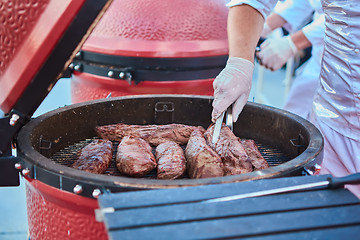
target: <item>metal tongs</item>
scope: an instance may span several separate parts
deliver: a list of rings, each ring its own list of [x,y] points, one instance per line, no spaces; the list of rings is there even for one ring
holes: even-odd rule
[[[226,124],[230,129],[232,132],[233,130],[233,124],[232,109],[232,105],[230,105],[227,110],[222,113],[220,117],[216,120],[213,134],[212,143],[214,144],[218,141],[220,134],[222,124],[225,113],[226,111],[226,116],[225,120]]]

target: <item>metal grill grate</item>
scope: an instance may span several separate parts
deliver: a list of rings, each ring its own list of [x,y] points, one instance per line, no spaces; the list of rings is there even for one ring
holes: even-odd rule
[[[51,155],[51,159],[57,163],[63,165],[70,167],[77,159],[77,155],[80,150],[88,144],[92,142],[96,137],[93,138],[84,140],[69,146],[59,151],[52,156]],[[278,149],[264,145],[260,143],[256,143],[260,152],[265,159],[268,163],[270,167],[272,166],[276,166],[285,162],[291,160],[291,158]],[[120,173],[116,167],[116,163],[115,158],[117,151],[117,149],[119,142],[113,141],[113,149],[114,149],[112,161],[110,166],[104,174],[106,175],[119,176],[125,176]],[[156,179],[156,168],[144,177],[145,178],[152,179]],[[155,155],[155,147],[153,147],[153,152]],[[182,146],[184,150],[186,146]],[[184,178],[188,178],[185,174]]]

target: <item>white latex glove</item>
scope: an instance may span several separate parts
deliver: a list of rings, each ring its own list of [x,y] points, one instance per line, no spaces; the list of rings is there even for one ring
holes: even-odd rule
[[[214,92],[214,96],[212,116],[212,120],[214,123],[219,116],[232,104],[234,103],[232,110],[233,120],[235,122],[237,121],[238,117],[246,103],[248,99],[251,88],[253,70],[254,68],[254,64],[246,59],[235,57],[230,57],[227,62],[225,67],[215,79],[213,83]]]
[[[263,38],[267,38],[267,37],[272,31],[272,30],[266,22],[265,22],[262,33],[261,32],[261,37]]]
[[[266,68],[275,71],[281,68],[287,61],[289,59],[295,55],[298,51],[290,36],[286,36],[279,39],[269,39],[264,42],[260,47],[261,51],[256,54],[260,64]]]

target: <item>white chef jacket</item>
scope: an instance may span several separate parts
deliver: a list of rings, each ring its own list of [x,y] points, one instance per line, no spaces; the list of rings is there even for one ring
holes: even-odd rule
[[[314,105],[314,111],[317,119],[347,137],[355,139],[360,139],[360,45],[360,5],[358,1],[354,0],[331,0],[323,1],[324,9],[326,16],[326,26],[325,41],[326,45],[324,50],[323,63],[320,78],[320,86],[317,92]]]
[[[278,1],[279,0],[231,0],[230,2],[226,4],[226,6],[231,7],[235,6],[240,5],[246,4],[251,6],[261,13],[265,20],[267,17],[272,11]]]
[[[314,98],[313,113],[312,118],[321,130],[325,140],[324,153],[324,158],[322,166],[322,173],[330,173],[338,177],[346,175],[351,173],[360,172],[360,5],[358,0],[322,0],[323,9],[325,14],[325,45],[320,75],[320,83]],[[360,185],[354,185],[349,188],[360,197]]]

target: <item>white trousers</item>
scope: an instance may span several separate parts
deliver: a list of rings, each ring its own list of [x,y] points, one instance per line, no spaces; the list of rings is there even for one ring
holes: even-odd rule
[[[324,154],[323,161],[321,167],[320,174],[330,174],[336,177],[340,177],[348,175],[354,173],[360,172],[360,142],[356,140],[348,138],[337,132],[332,129],[326,125],[315,119],[313,121],[323,135],[324,139]],[[360,198],[360,184],[356,185],[346,185],[347,188],[359,198]]]

